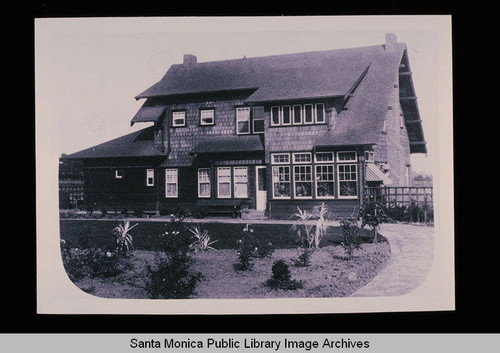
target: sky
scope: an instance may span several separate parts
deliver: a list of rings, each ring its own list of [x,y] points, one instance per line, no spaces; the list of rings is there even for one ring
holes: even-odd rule
[[[133,98],[158,81],[172,64],[181,63],[184,54],[194,54],[199,62],[343,48],[383,44],[387,33],[395,33],[399,42],[405,42],[408,48],[409,59],[427,146],[428,154],[411,154],[412,169],[417,173],[431,174],[439,163],[437,150],[442,147],[441,125],[443,106],[449,94],[449,82],[441,73],[451,71],[451,60],[447,39],[450,20],[445,16],[387,16],[341,17],[315,16],[311,17],[131,18],[77,18],[37,19],[35,25],[35,83],[37,137],[39,141],[48,139],[49,151],[55,155],[69,154],[144,128],[150,123],[140,123],[130,126],[130,121],[144,102]]]

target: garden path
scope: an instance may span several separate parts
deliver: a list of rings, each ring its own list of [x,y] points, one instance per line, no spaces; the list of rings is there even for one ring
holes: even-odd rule
[[[424,281],[429,273],[434,261],[434,227],[418,225],[398,224],[382,224],[380,232],[388,241],[390,245],[392,255],[387,265],[374,279],[351,295],[355,297],[380,296],[396,296],[406,294],[420,286]]]

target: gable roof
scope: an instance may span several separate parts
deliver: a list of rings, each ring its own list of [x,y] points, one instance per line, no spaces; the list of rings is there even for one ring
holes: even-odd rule
[[[376,54],[383,50],[383,46],[369,46],[365,47],[279,55],[218,61],[202,62],[191,65],[180,64],[172,65],[160,81],[138,95],[135,99],[236,90],[254,90],[247,98],[245,102],[259,102],[320,97],[345,96],[370,64]]]
[[[67,159],[79,159],[102,158],[131,157],[143,157],[166,156],[166,153],[161,151],[155,147],[153,126],[146,128],[117,138],[84,150],[66,156]]]

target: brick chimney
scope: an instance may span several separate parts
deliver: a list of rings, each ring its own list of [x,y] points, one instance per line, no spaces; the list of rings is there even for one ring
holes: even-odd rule
[[[397,42],[397,36],[393,33],[386,33],[385,38],[385,48],[386,50],[390,50],[394,49],[394,46]]]
[[[189,54],[184,54],[183,59],[183,64],[187,66],[192,66],[196,64],[197,62],[197,58],[195,55]]]

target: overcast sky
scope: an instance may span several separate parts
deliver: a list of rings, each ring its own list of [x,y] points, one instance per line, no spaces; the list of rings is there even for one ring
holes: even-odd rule
[[[49,139],[53,154],[72,153],[149,126],[141,122],[130,128],[130,121],[142,104],[142,100],[136,101],[134,97],[161,79],[171,64],[181,63],[184,53],[197,55],[198,62],[342,48],[384,44],[385,33],[396,33],[399,42],[406,42],[425,137],[428,143],[428,155],[412,154],[412,163],[414,171],[431,174],[435,164],[439,139],[440,93],[449,87],[439,80],[446,46],[442,39],[450,20],[441,16],[406,16],[368,17],[302,17],[218,18],[113,18],[38,19],[35,26],[36,124],[48,134],[36,134],[39,139]]]

